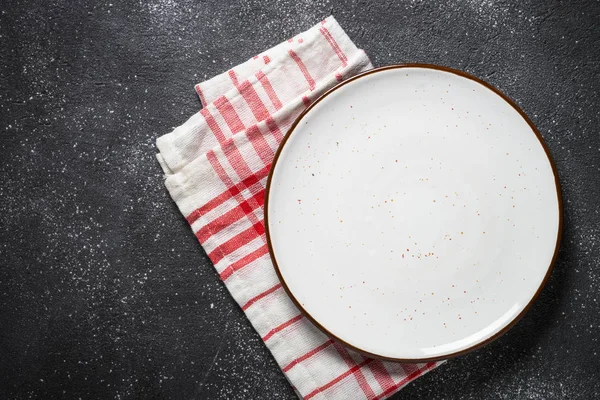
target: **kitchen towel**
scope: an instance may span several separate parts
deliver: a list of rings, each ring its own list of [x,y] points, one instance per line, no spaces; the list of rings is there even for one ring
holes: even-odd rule
[[[275,152],[290,125],[308,105],[336,83],[372,67],[366,53],[355,46],[332,16],[310,29],[195,87],[203,105],[202,109],[182,125],[157,140],[159,162],[164,171],[166,187],[214,265],[221,278],[271,352],[299,397],[306,399],[381,399],[389,397],[411,381],[436,367],[439,363],[407,364],[388,362],[367,358],[330,339],[302,315],[286,294],[279,281],[269,256],[265,235],[263,207],[266,181]]]

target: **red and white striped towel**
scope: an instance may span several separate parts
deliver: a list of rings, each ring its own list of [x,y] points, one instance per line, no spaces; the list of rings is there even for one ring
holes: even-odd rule
[[[266,180],[275,151],[292,122],[313,100],[340,81],[372,67],[366,53],[354,45],[332,16],[314,27],[226,72],[196,86],[204,108],[175,130],[157,140],[159,161],[166,175],[166,186],[234,298],[242,308],[300,397],[306,399],[385,399],[413,380],[434,368],[440,363],[406,364],[386,362],[366,358],[333,341],[310,323],[292,303],[282,288],[269,257],[265,236],[263,208]]]

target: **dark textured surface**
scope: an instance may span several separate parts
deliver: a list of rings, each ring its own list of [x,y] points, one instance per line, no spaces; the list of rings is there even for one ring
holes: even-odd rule
[[[404,389],[393,399],[591,399],[600,397],[600,205],[600,2],[575,2],[466,0],[447,3],[418,1],[211,1],[169,0],[64,2],[7,0],[0,4],[0,369],[0,398],[119,398],[294,399],[294,395],[285,378],[223,285],[163,186],[161,173],[155,159],[154,139],[179,124],[200,107],[192,84],[226,69],[333,14],[359,46],[365,49],[376,66],[399,62],[428,62],[463,69],[492,83],[516,101],[537,125],[554,156],[563,185],[565,216],[563,243],[555,270],[539,301],[506,336],[480,350],[453,360]]]

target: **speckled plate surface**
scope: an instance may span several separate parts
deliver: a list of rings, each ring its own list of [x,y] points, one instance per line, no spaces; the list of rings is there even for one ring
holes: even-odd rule
[[[375,69],[341,84],[314,103],[294,124],[276,156],[269,180],[267,196],[267,233],[271,254],[284,287],[303,312],[325,332],[353,348],[373,356],[400,361],[415,361],[441,359],[469,351],[501,335],[527,310],[548,277],[557,252],[561,223],[560,190],[557,175],[539,133],[518,107],[492,87],[464,73],[434,66],[410,65]]]

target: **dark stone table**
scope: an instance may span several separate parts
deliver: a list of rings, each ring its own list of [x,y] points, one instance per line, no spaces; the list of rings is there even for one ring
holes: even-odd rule
[[[556,162],[563,187],[565,209],[563,242],[556,267],[538,302],[507,335],[480,350],[451,361],[402,390],[394,399],[591,399],[600,397],[600,3],[596,1],[524,1],[466,0],[447,2],[418,1],[336,1],[278,0],[274,1],[106,0],[94,1],[4,0],[0,6],[0,398],[109,398],[292,399],[296,396],[261,341],[218,278],[212,266],[163,186],[161,171],[155,159],[155,139],[183,121],[201,107],[192,85],[236,64],[333,14],[358,46],[365,49],[376,66],[401,62],[435,63],[465,70],[497,86],[524,109],[541,131]]]

